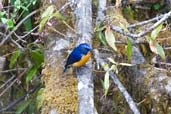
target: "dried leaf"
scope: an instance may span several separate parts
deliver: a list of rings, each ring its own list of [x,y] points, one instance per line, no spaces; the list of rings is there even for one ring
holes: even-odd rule
[[[110,28],[110,26],[109,26],[107,27],[106,28],[105,33],[105,37],[107,42],[110,47],[112,47],[116,52],[117,50],[117,49],[115,45],[115,37],[113,33]]]
[[[156,43],[151,40],[149,42],[149,46],[152,52],[156,54],[158,54],[156,47]]]

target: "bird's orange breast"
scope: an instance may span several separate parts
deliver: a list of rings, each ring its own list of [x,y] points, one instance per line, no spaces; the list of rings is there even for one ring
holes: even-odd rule
[[[91,56],[92,53],[90,52],[88,52],[87,55],[82,56],[81,60],[77,62],[76,62],[72,65],[75,67],[79,67],[83,65],[88,61]]]

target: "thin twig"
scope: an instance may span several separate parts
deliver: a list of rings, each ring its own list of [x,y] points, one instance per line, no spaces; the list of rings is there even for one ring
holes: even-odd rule
[[[6,86],[9,82],[15,78],[14,74],[12,77],[11,77],[6,81],[5,82],[5,83],[0,86],[0,90],[1,89]]]
[[[19,22],[9,34],[0,42],[0,48],[11,36],[23,23],[24,22],[29,18],[40,11],[41,10],[36,10],[34,11],[29,14]]]
[[[119,33],[134,39],[137,38],[142,37],[147,34],[153,30],[163,22],[168,19],[171,15],[171,11],[169,12],[164,15],[163,16],[163,17],[152,26],[145,31],[143,31],[138,34],[134,34],[127,32],[123,31],[123,29],[117,26],[111,25],[110,24],[111,29]]]
[[[65,8],[66,10],[66,6],[67,7],[71,4],[70,0],[69,2],[66,2],[58,11],[60,12],[64,10]]]
[[[24,51],[24,49],[20,44],[15,41],[16,40],[11,39],[12,42],[22,51]]]
[[[17,69],[12,69],[1,71],[0,72],[1,73],[7,73],[15,71],[24,70],[28,69],[26,68],[15,68]]]
[[[4,108],[2,108],[1,107],[0,112],[4,112],[4,111],[8,110],[13,107],[17,104],[23,100],[30,94],[34,93],[37,89],[38,88],[40,87],[40,84],[38,85],[29,91],[25,94],[14,101],[9,104]]]
[[[17,82],[17,80],[23,76],[26,71],[25,69],[17,78],[10,83],[8,87],[3,90],[0,94],[0,98],[12,85],[16,82]]]
[[[72,31],[75,33],[77,32],[67,23],[65,22],[67,21],[62,21],[63,23],[64,24]]]
[[[171,47],[164,47],[165,50],[171,50]]]
[[[24,38],[30,34],[40,26],[38,25],[24,35],[22,36],[17,35],[14,31],[14,35],[19,39],[17,40],[16,41],[16,42],[21,41],[25,43],[26,43],[26,41],[22,39]]]
[[[19,39],[15,41],[17,42],[18,41],[23,41],[21,42],[26,43],[26,41],[22,39],[21,38],[20,36],[15,33],[17,32],[14,32],[14,35]]]
[[[151,22],[156,21],[157,21],[163,17],[164,15],[163,13],[162,15],[155,17],[151,19],[140,22],[130,25],[127,26],[128,29],[131,28],[144,25]]]
[[[50,26],[49,29],[53,30],[55,32],[60,35],[64,37],[65,37],[67,36],[54,28],[55,27]]]

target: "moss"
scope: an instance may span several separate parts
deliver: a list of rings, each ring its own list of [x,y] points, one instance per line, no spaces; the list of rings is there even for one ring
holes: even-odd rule
[[[43,101],[42,106],[43,104],[42,114],[48,114],[50,110],[55,108],[57,110],[58,114],[76,114],[78,109],[77,92],[77,82],[76,78],[70,75],[63,75],[62,72],[62,68],[54,68],[47,65],[45,65],[45,69],[43,69],[42,74],[43,74],[42,81],[44,82],[45,86],[44,90],[42,94],[42,99]]]

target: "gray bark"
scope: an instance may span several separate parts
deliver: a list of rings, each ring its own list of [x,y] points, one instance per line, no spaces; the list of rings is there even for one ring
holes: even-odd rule
[[[93,114],[95,113],[94,100],[94,89],[92,71],[92,63],[91,61],[86,64],[86,65],[82,67],[77,69],[76,72],[77,77],[78,81],[78,98],[79,106],[78,113],[81,114]],[[77,33],[79,37],[79,39],[77,43],[77,45],[85,42],[90,44],[91,46],[92,40],[92,35],[93,31],[92,26],[92,1],[90,0],[76,0],[76,4],[77,4],[75,11],[76,19],[76,27]]]

